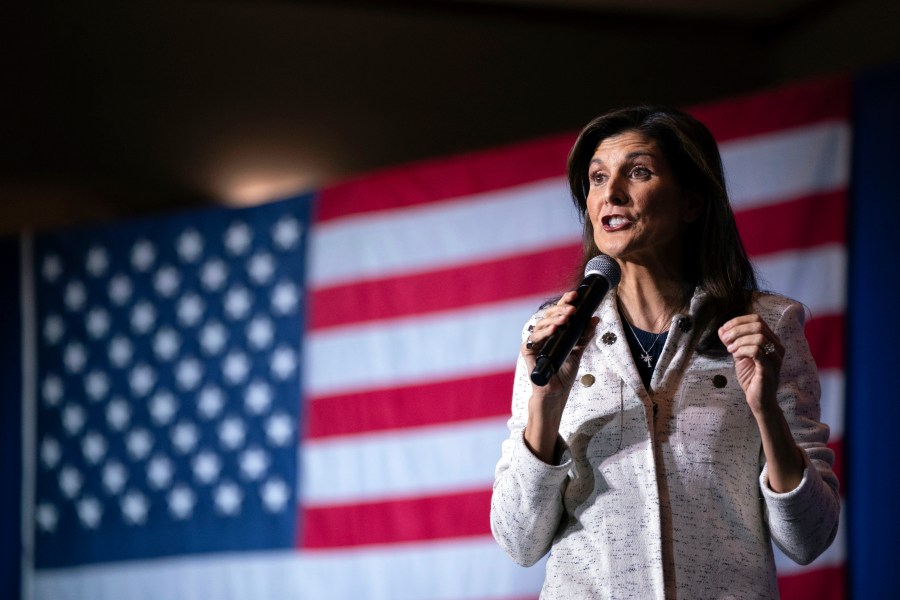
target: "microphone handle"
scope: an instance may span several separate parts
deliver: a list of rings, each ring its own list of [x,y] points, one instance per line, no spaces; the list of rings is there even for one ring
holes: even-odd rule
[[[543,346],[536,360],[536,364],[530,376],[532,382],[539,386],[545,386],[557,372],[583,333],[590,319],[610,287],[608,279],[600,274],[592,274],[585,278],[576,290],[577,296],[573,305],[577,308],[567,323],[558,328]]]

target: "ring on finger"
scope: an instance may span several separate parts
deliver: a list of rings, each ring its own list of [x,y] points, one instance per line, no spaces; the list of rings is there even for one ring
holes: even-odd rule
[[[530,336],[529,336],[526,341],[526,348],[529,350],[533,349],[534,345],[533,341]]]
[[[776,350],[775,344],[772,342],[768,342],[761,346],[764,355],[767,356],[772,355]]]

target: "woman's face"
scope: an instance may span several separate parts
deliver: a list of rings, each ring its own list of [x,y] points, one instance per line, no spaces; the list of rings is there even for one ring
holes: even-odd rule
[[[676,267],[680,259],[681,235],[687,223],[694,219],[699,211],[699,202],[692,201],[681,189],[655,141],[635,131],[627,131],[603,140],[598,146],[588,167],[589,185],[587,200],[588,215],[593,226],[595,242],[600,251],[616,259],[619,263],[631,262],[652,265],[668,264]]]

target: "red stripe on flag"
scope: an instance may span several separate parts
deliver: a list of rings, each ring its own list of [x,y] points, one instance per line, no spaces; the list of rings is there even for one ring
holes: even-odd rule
[[[834,192],[819,194],[771,205],[739,211],[735,215],[742,240],[748,253],[755,256],[786,250],[809,248],[830,243],[846,241],[847,210],[846,205],[846,190],[839,190]]]
[[[567,156],[577,136],[573,133],[462,156],[411,164],[378,172],[322,190],[317,207],[316,219],[319,223],[351,215],[419,205],[517,186],[545,179],[564,176]]]
[[[512,386],[511,372],[503,372],[472,377],[399,387],[366,390],[366,392],[314,397],[308,403],[308,439],[414,427],[508,415]],[[843,368],[844,315],[827,315],[808,320],[805,330],[811,350],[819,368]]]
[[[850,116],[851,100],[851,80],[847,75],[817,79],[762,92],[733,101],[692,107],[687,111],[707,126],[719,142],[807,125],[812,123],[833,120],[848,120]]]
[[[807,321],[805,327],[805,333],[813,356],[819,369],[842,369],[844,365],[845,323],[843,314],[818,316]]]
[[[443,311],[533,295],[553,295],[571,287],[572,266],[580,262],[580,245],[569,245],[493,261],[469,264],[455,268],[317,289],[310,294],[310,330],[362,322]]]
[[[311,439],[397,429],[494,417],[509,416],[512,393],[513,375],[511,371],[482,376],[410,386],[315,398],[307,404],[309,429],[306,438]]]
[[[844,565],[836,565],[778,577],[778,584],[781,600],[844,600],[846,589],[846,569]]]
[[[490,535],[489,517],[491,489],[436,496],[348,505],[301,508],[303,522],[301,548],[332,548]]]
[[[418,205],[513,187],[565,174],[565,160],[576,138],[576,132],[467,155],[421,162],[381,171],[323,189],[317,205],[317,222],[323,222],[351,215]],[[768,91],[724,104],[698,105],[687,110],[706,124],[720,142],[742,137],[762,134],[828,120],[848,120],[850,113],[850,78],[842,76],[815,80]]]
[[[843,484],[843,480],[844,448],[843,439],[839,438],[834,440],[830,440],[827,445],[835,454],[835,461],[832,469],[842,486]]]

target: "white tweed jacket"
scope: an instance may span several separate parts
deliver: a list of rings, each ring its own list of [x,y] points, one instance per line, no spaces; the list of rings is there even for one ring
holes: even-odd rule
[[[838,482],[831,468],[835,455],[826,445],[830,429],[820,422],[818,373],[803,333],[804,311],[800,304],[775,295],[759,294],[754,307],[779,337],[786,350],[777,398],[807,464],[801,484],[789,493],[774,493],[768,486],[759,432],[736,378],[732,357],[712,358],[696,354],[693,320],[705,294],[695,293],[688,313],[674,317],[648,393],[640,380],[623,331],[612,290],[595,313],[601,318],[596,335],[586,350],[561,422],[562,461],[554,467],[541,462],[524,446],[523,435],[531,386],[521,355],[517,368],[508,437],[496,468],[491,508],[491,528],[498,543],[519,565],[532,565],[549,552],[541,599],[685,600],[778,598],[771,540],[799,564],[809,563],[829,546],[836,534],[839,514]]]

